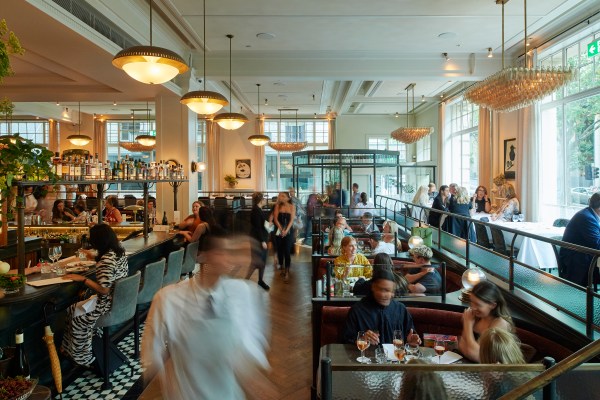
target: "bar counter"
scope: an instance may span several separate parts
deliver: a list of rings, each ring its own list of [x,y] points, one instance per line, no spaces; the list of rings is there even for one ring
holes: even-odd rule
[[[24,343],[30,364],[32,377],[40,377],[40,384],[49,384],[51,379],[49,362],[46,347],[43,341],[45,321],[44,308],[47,309],[49,323],[55,334],[55,342],[58,348],[62,340],[65,322],[66,309],[73,303],[79,300],[79,293],[85,288],[81,282],[67,282],[67,283],[38,287],[27,285],[16,294],[6,294],[0,301],[0,347],[14,346],[14,333],[17,328],[24,328]],[[172,251],[180,247],[184,242],[173,233],[161,232],[151,232],[146,240],[141,236],[130,239],[122,243],[128,257],[129,273],[131,274],[148,264],[168,255]],[[28,281],[33,281],[55,277],[54,273],[42,276],[38,273],[27,276]],[[91,268],[85,274],[93,277],[95,269]]]

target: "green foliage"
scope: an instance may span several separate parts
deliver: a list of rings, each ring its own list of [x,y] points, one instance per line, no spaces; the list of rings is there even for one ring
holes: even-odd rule
[[[0,22],[0,84],[5,76],[12,75],[13,72],[11,68],[9,55],[15,54],[20,55],[24,54],[24,50],[14,32],[9,31],[5,20],[3,18]]]
[[[224,179],[228,184],[232,184],[234,185],[238,183],[238,181],[236,177],[230,174],[229,174],[225,176]]]

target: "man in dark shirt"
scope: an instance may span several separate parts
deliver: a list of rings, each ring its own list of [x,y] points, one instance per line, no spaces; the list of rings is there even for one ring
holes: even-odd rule
[[[414,262],[420,265],[420,268],[411,268],[405,276],[409,283],[409,292],[414,293],[439,294],[441,291],[442,278],[438,271],[432,266],[430,260],[433,256],[432,250],[429,247],[421,245],[422,246],[416,246],[408,251],[412,257]]]
[[[420,339],[414,331],[414,327],[412,317],[403,304],[393,298],[396,284],[393,275],[390,271],[380,270],[372,277],[371,293],[359,302],[353,305],[346,320],[344,331],[344,341],[348,343],[355,343],[358,331],[364,331],[371,344],[392,343],[394,330],[402,330],[405,342],[416,343],[421,343]]]

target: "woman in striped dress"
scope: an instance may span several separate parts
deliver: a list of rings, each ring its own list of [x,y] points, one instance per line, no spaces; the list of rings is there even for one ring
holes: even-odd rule
[[[81,275],[75,274],[64,275],[64,279],[69,279],[76,282],[82,282],[88,288],[97,293],[96,305],[90,311],[82,312],[80,308],[76,314],[77,304],[71,305],[67,312],[67,323],[60,352],[71,359],[78,365],[90,367],[95,359],[92,350],[92,337],[95,330],[95,324],[99,317],[111,310],[112,302],[112,294],[115,281],[128,276],[128,263],[125,251],[121,246],[112,228],[106,224],[99,224],[90,228],[90,234],[89,243],[98,253],[96,257],[96,281]]]

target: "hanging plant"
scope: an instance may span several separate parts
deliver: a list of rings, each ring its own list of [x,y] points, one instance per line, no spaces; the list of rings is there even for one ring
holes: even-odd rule
[[[24,54],[24,50],[14,32],[8,30],[6,22],[3,18],[0,22],[0,83],[2,83],[3,78],[14,74],[11,68],[9,55],[15,54],[20,55]]]

